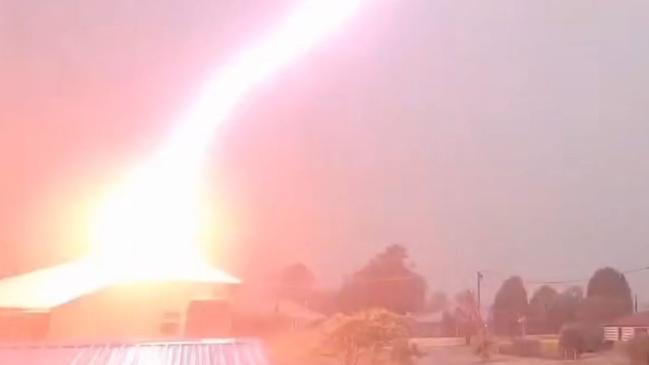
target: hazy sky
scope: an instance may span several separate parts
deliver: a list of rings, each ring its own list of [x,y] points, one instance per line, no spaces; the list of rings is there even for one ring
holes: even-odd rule
[[[250,279],[296,259],[307,262],[326,285],[333,285],[387,244],[400,243],[408,247],[418,268],[433,286],[453,290],[472,285],[476,269],[502,272],[486,275],[487,290],[496,289],[505,274],[516,273],[529,280],[582,278],[601,265],[629,268],[649,265],[649,91],[649,1],[544,0],[540,1],[370,0],[353,23],[251,95],[217,136],[210,168],[214,205],[219,207],[219,251],[223,265]],[[156,148],[193,98],[203,78],[238,49],[253,42],[290,8],[290,1],[74,0],[0,0],[0,273],[7,274],[74,257],[86,246],[84,218],[101,188]],[[649,300],[649,274],[637,274],[631,282]]]

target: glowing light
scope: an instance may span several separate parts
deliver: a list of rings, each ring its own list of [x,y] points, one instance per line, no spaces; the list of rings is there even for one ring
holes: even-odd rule
[[[92,256],[96,265],[100,265],[119,280],[151,278],[194,277],[208,271],[198,245],[203,208],[200,203],[201,168],[217,128],[252,88],[307,51],[338,27],[355,12],[362,0],[308,0],[300,3],[297,9],[272,33],[255,45],[243,51],[208,79],[186,117],[154,157],[127,176],[107,198],[97,215],[93,231],[93,239],[97,246]]]

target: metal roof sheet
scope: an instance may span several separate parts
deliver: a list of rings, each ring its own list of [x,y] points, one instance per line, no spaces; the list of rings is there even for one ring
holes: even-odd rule
[[[0,364],[23,365],[270,365],[268,360],[259,341],[251,340],[224,340],[218,341],[163,343],[113,344],[102,345],[100,344],[75,346],[16,346],[0,347]]]

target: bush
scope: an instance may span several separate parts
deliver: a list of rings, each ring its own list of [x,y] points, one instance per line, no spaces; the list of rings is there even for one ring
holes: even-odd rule
[[[565,325],[561,330],[559,340],[560,348],[564,351],[575,352],[578,354],[585,352],[594,352],[599,350],[603,343],[604,335],[603,330],[600,326],[583,323],[573,323]]]

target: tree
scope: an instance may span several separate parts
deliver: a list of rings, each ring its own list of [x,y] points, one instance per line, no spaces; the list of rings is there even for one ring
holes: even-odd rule
[[[456,294],[455,298],[457,305],[455,312],[455,320],[459,334],[465,337],[466,346],[471,343],[471,339],[476,333],[481,324],[481,320],[476,298],[473,292],[469,290],[465,290]]]
[[[554,304],[547,313],[548,317],[548,324],[551,330],[555,331],[559,331],[564,324],[575,321],[577,312],[583,300],[583,292],[580,286],[572,286],[567,289],[557,296]]]
[[[438,291],[431,294],[428,300],[427,308],[426,309],[431,312],[435,313],[446,309],[448,305],[448,299],[446,293]]]
[[[296,263],[286,267],[280,272],[278,280],[278,295],[283,298],[294,300],[300,302],[304,302],[308,300],[315,284],[315,277],[309,268],[302,263]]]
[[[530,329],[536,332],[545,332],[551,330],[551,327],[548,320],[549,313],[555,304],[559,295],[559,293],[552,287],[547,285],[543,285],[536,290],[532,296],[529,303],[529,325]]]
[[[493,310],[495,329],[498,333],[513,335],[519,333],[519,320],[527,314],[528,308],[527,293],[521,278],[517,276],[513,276],[506,280],[496,294]]]
[[[341,290],[341,300],[345,309],[351,311],[376,307],[384,308],[397,313],[404,314],[422,310],[425,306],[426,294],[426,283],[422,276],[414,272],[409,266],[409,259],[407,251],[402,245],[392,245],[372,259],[368,264],[352,275],[350,279],[346,281]]]
[[[586,321],[598,321],[612,319],[632,312],[633,308],[633,301],[630,287],[624,275],[619,271],[609,267],[605,267],[597,270],[589,280],[587,290],[587,299],[583,302],[579,312],[579,319]]]
[[[325,339],[324,346],[338,355],[343,365],[356,365],[363,354],[369,355],[374,360],[378,353],[397,340],[407,337],[407,326],[403,317],[385,310],[373,309],[350,315],[338,314],[324,324]]]

